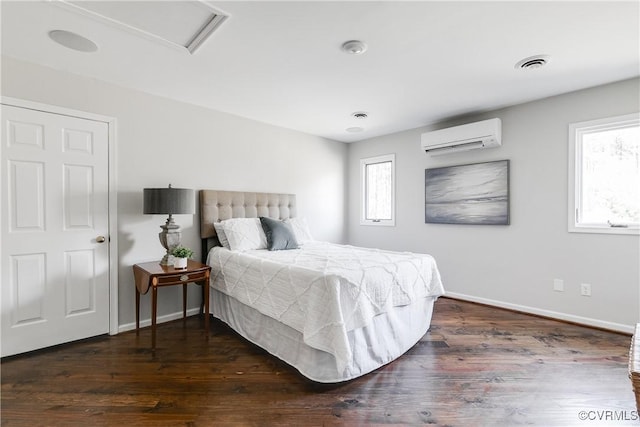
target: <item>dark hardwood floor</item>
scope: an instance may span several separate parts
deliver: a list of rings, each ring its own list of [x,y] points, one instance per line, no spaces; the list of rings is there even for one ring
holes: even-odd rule
[[[564,426],[639,425],[627,367],[630,336],[582,327],[442,297],[436,304],[432,328],[414,348],[394,362],[359,379],[340,384],[323,385],[310,382],[287,365],[244,340],[219,321],[214,321],[208,342],[198,316],[159,325],[156,352],[149,350],[151,335],[148,327],[137,336],[134,331],[111,337],[105,336],[1,360],[1,426],[180,426],[269,425],[302,426],[341,425],[408,425],[499,426],[523,425]]]

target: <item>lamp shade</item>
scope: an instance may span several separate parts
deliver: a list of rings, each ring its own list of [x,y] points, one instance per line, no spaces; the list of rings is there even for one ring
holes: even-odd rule
[[[195,214],[195,201],[194,192],[192,189],[170,188],[148,188],[143,190],[143,214]]]

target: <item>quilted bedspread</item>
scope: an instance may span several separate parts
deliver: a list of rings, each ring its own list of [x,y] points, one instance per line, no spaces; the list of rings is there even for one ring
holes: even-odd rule
[[[436,297],[445,294],[434,258],[429,255],[371,249],[321,242],[307,242],[301,249],[277,251],[257,250],[238,252],[219,247],[213,248],[208,257],[208,264],[212,266],[211,286],[266,315],[275,319],[300,332],[306,344],[334,355],[339,371],[345,367],[352,357],[347,332],[367,325],[377,315],[391,310],[396,306],[407,305],[419,298]]]

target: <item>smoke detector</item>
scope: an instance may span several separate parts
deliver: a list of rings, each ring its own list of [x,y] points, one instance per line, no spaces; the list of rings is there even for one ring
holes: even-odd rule
[[[359,55],[363,53],[367,50],[367,45],[361,41],[357,40],[351,40],[343,43],[342,46],[342,50],[347,53],[353,55]]]
[[[524,69],[529,70],[536,69],[540,68],[544,66],[550,61],[550,57],[547,55],[538,55],[534,56],[528,57],[519,61],[515,64],[514,68],[519,69]]]
[[[365,119],[368,117],[368,113],[367,113],[363,111],[359,111],[351,114],[352,117],[358,119]]]

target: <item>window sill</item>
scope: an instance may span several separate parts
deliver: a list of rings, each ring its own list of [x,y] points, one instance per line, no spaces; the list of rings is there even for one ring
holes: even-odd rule
[[[395,226],[395,221],[379,221],[381,222],[365,221],[361,220],[359,225],[370,226]]]
[[[604,226],[600,227],[596,226],[570,226],[568,231],[571,233],[584,233],[601,234],[624,235],[640,235],[640,227],[635,226],[625,227],[616,227]]]

